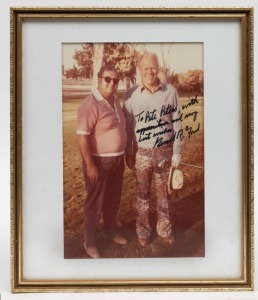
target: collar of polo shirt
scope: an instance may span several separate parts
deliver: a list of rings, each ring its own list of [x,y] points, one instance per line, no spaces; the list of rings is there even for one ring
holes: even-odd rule
[[[94,96],[97,100],[97,101],[101,101],[106,100],[103,96],[98,89],[96,89],[92,92]]]
[[[91,93],[93,94],[97,101],[102,102],[100,101],[105,101],[107,104],[108,102],[103,96],[98,89],[96,89]],[[120,121],[120,118],[117,112],[117,107],[115,101],[114,102],[114,109],[112,108],[116,113],[118,121],[119,119]],[[114,94],[114,99],[116,99],[116,97]],[[110,104],[109,105],[111,108]]]
[[[163,90],[162,91],[164,90],[164,86],[158,77],[158,84],[154,92],[152,93],[154,93],[159,90]],[[140,90],[142,94],[143,90],[148,90],[149,92],[149,89],[144,86],[142,82],[141,87],[141,89]]]
[[[92,93],[94,97],[95,97],[97,101],[102,101],[104,100],[108,102],[103,96],[98,89],[95,89]],[[118,99],[117,98],[114,94],[114,99]],[[115,101],[114,104],[116,107]]]

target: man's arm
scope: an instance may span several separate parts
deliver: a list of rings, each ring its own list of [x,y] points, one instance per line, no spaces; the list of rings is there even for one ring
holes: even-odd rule
[[[184,138],[183,135],[182,123],[181,121],[178,121],[173,123],[173,130],[175,134],[176,132],[176,138],[174,141],[173,146],[172,165],[172,166],[176,168],[180,163],[181,159],[181,155],[183,147],[184,142],[183,139]],[[181,115],[180,103],[177,91],[175,91],[175,102],[177,110],[173,113],[173,119],[176,120],[178,119],[179,120]]]
[[[133,121],[133,116],[131,107],[129,103],[129,101],[124,101],[124,111],[126,119],[126,123],[127,139],[126,151],[125,152],[126,164],[129,169],[133,169],[135,164],[135,159],[132,147],[133,138],[132,140]]]
[[[93,161],[91,152],[90,141],[89,135],[84,135],[78,134],[77,136],[79,148],[81,155],[85,163],[86,167],[86,169],[87,177],[94,182],[96,182],[98,178],[99,175],[98,170]]]
[[[173,153],[176,154],[181,154],[182,152],[184,140],[182,139],[184,138],[183,135],[182,122],[180,121],[181,113],[182,115],[180,104],[180,102],[177,91],[175,91],[175,95],[174,102],[175,104],[176,110],[177,111],[173,112],[173,118],[174,120],[178,120],[177,122],[173,122],[173,130],[175,134],[176,132],[176,138],[173,144]]]

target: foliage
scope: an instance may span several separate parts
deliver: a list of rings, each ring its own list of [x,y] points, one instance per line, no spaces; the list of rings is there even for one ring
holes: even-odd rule
[[[135,50],[130,44],[122,43],[116,44],[118,43],[106,43],[104,49],[104,64],[109,64],[114,65],[118,72],[121,79],[128,77],[133,84],[135,82],[136,70],[137,62],[138,58],[138,54]]]
[[[105,43],[99,54],[93,43],[88,43],[86,44],[82,44],[82,50],[76,50],[73,57],[78,65],[66,70],[62,67],[62,73],[66,78],[79,79],[93,79],[96,75],[96,69],[94,72],[94,65],[96,68],[96,55],[100,60],[100,64],[111,64],[117,69],[119,76],[127,85],[128,88],[132,82],[133,86],[136,82],[137,62],[141,53],[142,55],[146,50],[144,44],[141,50],[137,48],[137,44],[129,43]],[[203,94],[203,70],[190,70],[184,73],[177,73],[173,72],[170,75],[170,70],[166,63],[164,46],[162,49],[162,55],[161,64],[159,72],[159,77],[162,82],[170,83],[177,88],[178,91],[184,93],[191,93],[191,92]],[[166,57],[170,57],[170,47],[166,56]]]
[[[64,74],[66,78],[70,78],[78,80],[78,78],[82,77],[80,75],[80,73],[76,66],[74,64],[73,68],[71,68],[67,70],[64,71]]]
[[[138,54],[135,50],[130,44],[122,43],[106,43],[104,46],[103,60],[103,64],[110,64],[114,66],[117,70],[121,79],[129,78],[132,83],[135,83],[136,67],[137,66]],[[78,80],[78,78],[87,78],[92,79],[93,75],[94,55],[94,46],[91,42],[90,44],[82,44],[83,50],[76,50],[73,57],[76,61],[78,68],[75,66],[72,68],[66,70],[62,70],[63,75],[68,78],[73,78]]]
[[[182,73],[178,74],[173,72],[170,76],[170,83],[180,92],[187,93],[191,92],[203,94],[203,89],[204,79],[203,70],[189,70],[189,71]]]

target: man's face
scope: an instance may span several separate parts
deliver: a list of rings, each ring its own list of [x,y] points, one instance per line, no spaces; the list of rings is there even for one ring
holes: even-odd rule
[[[114,71],[104,71],[103,76],[102,74],[101,78],[98,78],[98,86],[99,90],[101,93],[105,98],[109,97],[114,94],[117,90],[118,86],[118,80],[119,80],[116,72]],[[115,83],[114,81],[115,79]],[[117,84],[116,82],[117,80]]]
[[[143,58],[139,66],[140,73],[142,81],[142,83],[146,86],[154,86],[157,84],[158,68],[157,62],[155,58],[150,56],[151,57],[147,57]]]

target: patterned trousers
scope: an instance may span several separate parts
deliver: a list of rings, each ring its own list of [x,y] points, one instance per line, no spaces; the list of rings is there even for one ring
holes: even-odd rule
[[[166,237],[172,235],[171,209],[171,205],[167,190],[167,184],[171,162],[172,151],[170,146],[166,146],[164,147],[151,149],[147,148],[138,148],[136,155],[136,171],[137,185],[136,220],[136,231],[138,236],[142,238],[148,238],[151,233],[151,228],[149,222],[150,198],[152,175],[154,175],[157,195],[157,222],[156,229],[159,236]]]

